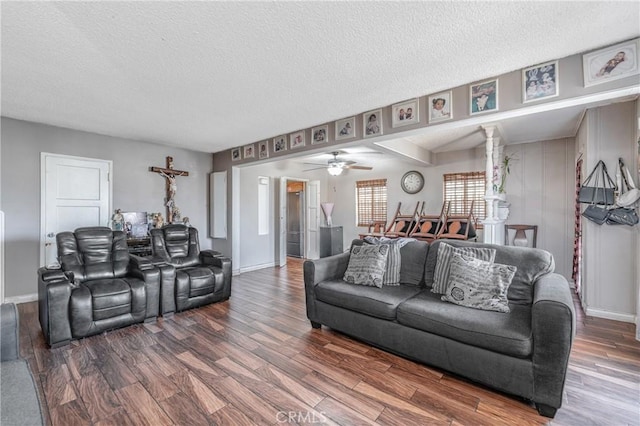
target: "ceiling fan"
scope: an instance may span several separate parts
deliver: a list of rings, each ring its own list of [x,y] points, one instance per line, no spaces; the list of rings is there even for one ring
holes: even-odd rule
[[[333,176],[337,176],[341,174],[344,169],[368,170],[372,170],[372,167],[368,166],[357,166],[355,161],[347,161],[340,159],[338,159],[339,151],[330,152],[333,156],[333,158],[328,160],[326,165],[314,163],[305,163],[303,164],[318,166],[304,171],[318,170],[319,169],[326,168],[329,174]]]

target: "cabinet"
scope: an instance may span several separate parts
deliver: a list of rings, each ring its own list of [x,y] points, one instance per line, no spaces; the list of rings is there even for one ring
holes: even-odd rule
[[[131,238],[127,240],[128,250],[130,254],[141,256],[151,256],[152,252],[150,238],[143,238],[135,239]]]
[[[320,247],[319,254],[320,258],[326,257],[342,253],[343,251],[343,226],[338,226],[324,227],[320,226]]]

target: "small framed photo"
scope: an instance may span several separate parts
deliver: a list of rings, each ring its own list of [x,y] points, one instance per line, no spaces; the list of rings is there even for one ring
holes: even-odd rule
[[[231,151],[231,155],[232,161],[236,161],[241,160],[241,152],[240,148],[233,148]]]
[[[254,144],[252,144],[244,146],[244,156],[243,156],[245,159],[250,158],[254,158],[255,155],[254,150]]]
[[[258,158],[260,159],[264,159],[269,158],[269,155],[268,140],[260,142],[259,141],[258,148]]]
[[[363,114],[363,122],[364,136],[365,138],[378,136],[383,134],[382,113],[382,109],[370,111]]]
[[[587,87],[594,85],[616,80],[630,76],[639,74],[638,53],[640,50],[640,39],[625,42],[583,55],[584,86]]]
[[[348,139],[352,138],[356,136],[355,127],[355,117],[352,117],[344,119],[338,120],[335,123],[335,141],[339,140]]]
[[[305,132],[303,131],[297,131],[299,132],[295,132],[290,135],[290,145],[291,149],[293,149],[305,146]]]
[[[392,127],[397,127],[409,125],[419,123],[419,102],[417,98],[412,100],[396,104],[392,106]]]
[[[471,115],[484,113],[498,110],[498,79],[493,80],[489,80],[475,84],[470,86],[470,113]]]
[[[282,135],[275,138],[274,139],[273,143],[274,149],[273,148],[274,153],[278,153],[279,152],[284,151],[287,149],[286,144],[286,135]]]
[[[543,64],[523,69],[522,73],[523,85],[523,102],[525,103],[558,96],[559,92],[558,71],[558,61],[554,61]]]
[[[321,126],[313,128],[312,129],[312,138],[311,143],[314,144],[323,143],[328,141],[328,125],[323,125],[325,126]]]
[[[452,91],[449,91],[436,94],[428,97],[429,119],[430,123],[453,119],[452,108]]]

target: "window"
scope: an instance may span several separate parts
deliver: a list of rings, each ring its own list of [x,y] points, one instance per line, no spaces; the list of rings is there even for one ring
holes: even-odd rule
[[[443,174],[444,184],[444,201],[451,201],[449,214],[456,215],[466,215],[471,207],[471,203],[474,202],[473,207],[473,215],[475,220],[479,221],[485,218],[485,199],[484,201],[486,183],[485,182],[485,172],[466,172],[462,173]]]
[[[356,198],[357,226],[368,226],[373,221],[387,221],[387,183],[386,179],[378,179],[376,180],[356,181]]]

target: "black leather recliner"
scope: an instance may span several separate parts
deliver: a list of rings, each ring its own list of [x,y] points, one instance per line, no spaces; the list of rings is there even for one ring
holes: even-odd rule
[[[104,331],[142,322],[155,320],[159,313],[160,272],[150,260],[129,254],[125,234],[121,231],[114,231],[106,227],[77,228],[74,232],[62,232],[56,235],[58,255],[61,269],[39,268],[39,320],[47,343],[53,348],[68,344],[70,340],[98,334]]]
[[[169,224],[160,229],[152,229],[150,233],[153,256],[152,262],[160,267],[162,274],[162,291],[161,302],[163,315],[177,311],[181,311],[215,302],[227,300],[231,293],[231,259],[223,257],[219,252],[211,250],[199,250],[198,229],[179,224]]]

